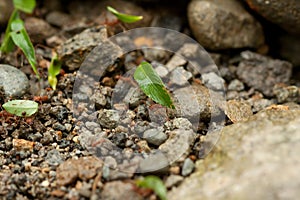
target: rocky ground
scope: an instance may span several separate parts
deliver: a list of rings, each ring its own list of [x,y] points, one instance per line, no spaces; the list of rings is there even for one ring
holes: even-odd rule
[[[296,0],[272,0],[268,1],[252,0],[230,0],[154,1],[146,0],[124,1],[119,0],[97,1],[56,1],[40,1],[32,15],[22,15],[26,28],[35,47],[41,80],[37,79],[23,54],[18,50],[0,57],[0,105],[12,99],[30,99],[39,103],[39,110],[34,116],[25,118],[14,116],[1,109],[0,116],[0,195],[2,199],[160,199],[153,192],[136,186],[136,181],[150,174],[160,177],[168,191],[167,199],[297,199],[300,195],[299,150],[300,134],[300,75],[299,66],[300,2]],[[176,110],[167,109],[154,103],[140,90],[132,78],[132,70],[143,60],[149,61],[166,84],[174,100]],[[107,38],[125,30],[149,26],[163,27],[183,33],[195,39],[206,51],[190,40],[174,40],[174,33],[165,32],[161,38],[150,39],[146,37],[149,33],[137,36],[133,39],[126,35],[118,38],[119,46]],[[59,75],[57,89],[51,89],[47,81],[47,69],[50,63],[52,51],[56,51],[63,65]],[[106,11],[107,4],[125,13],[145,16],[142,21],[131,24],[118,24],[116,18]],[[0,0],[0,22],[2,36],[12,8],[11,0]],[[140,47],[164,47],[174,43],[174,52]],[[134,51],[124,52],[121,43],[129,45]],[[198,71],[195,65],[202,66]]]

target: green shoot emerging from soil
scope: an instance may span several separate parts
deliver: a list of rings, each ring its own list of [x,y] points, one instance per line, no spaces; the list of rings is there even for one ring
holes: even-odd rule
[[[161,79],[157,73],[153,68],[152,65],[147,62],[142,62],[137,68],[134,74],[134,78],[137,82],[144,93],[154,101],[164,106],[166,106],[173,109],[175,108],[172,101],[170,96],[167,91],[164,84]]]
[[[8,112],[12,114],[16,115],[20,117],[28,117],[32,115],[37,112],[38,108],[38,103],[34,102],[35,101],[25,100],[12,100],[2,105],[3,108]]]
[[[130,15],[118,12],[117,10],[109,6],[107,6],[107,10],[111,12],[113,14],[121,21],[125,23],[133,23],[143,19],[143,16],[140,16]]]
[[[26,13],[32,13],[34,9],[36,4],[36,0],[13,0],[14,8],[9,20],[8,23],[5,33],[4,38],[0,47],[0,51],[4,53],[5,53],[9,52],[13,50],[15,45],[19,47],[21,49],[28,60],[33,70],[37,76],[39,78],[40,78],[36,66],[37,65],[35,53],[34,48],[31,42],[27,32],[25,28],[23,20],[19,17],[19,12],[22,11]]]
[[[166,195],[167,197],[167,191],[164,185],[164,184],[160,178],[156,176],[150,175],[141,180],[139,180],[136,182],[137,186],[150,189],[154,191],[157,196],[162,200],[167,200]]]
[[[51,62],[49,67],[48,70],[48,81],[50,85],[53,89],[54,90],[56,90],[57,80],[56,76],[60,73],[61,66],[61,62],[60,62],[56,53],[53,53],[52,56]]]

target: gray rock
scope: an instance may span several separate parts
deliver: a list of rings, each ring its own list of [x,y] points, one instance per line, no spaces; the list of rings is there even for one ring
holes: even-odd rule
[[[52,150],[51,150],[47,153],[46,160],[49,165],[53,165],[56,166],[60,164],[64,161],[59,151],[55,149],[54,149]]]
[[[167,135],[163,132],[163,128],[161,127],[159,127],[155,129],[150,129],[145,131],[143,134],[143,139],[145,139],[148,143],[159,146],[160,145],[165,141],[167,140]]]
[[[146,97],[144,93],[137,87],[130,87],[130,88],[123,101],[125,102],[123,103],[129,104],[130,107],[133,108],[137,107],[140,103],[140,101]]]
[[[5,94],[6,97],[12,96],[10,97],[19,97],[26,93],[29,87],[29,82],[26,76],[23,72],[12,66],[4,64],[0,64],[0,86],[2,86],[4,90]]]
[[[170,121],[172,124],[170,128],[173,129],[182,129],[189,130],[193,128],[191,123],[188,119],[184,118],[177,118],[173,119],[172,121]]]
[[[248,0],[245,2],[247,2],[250,8],[251,8],[265,18],[270,21],[280,26],[287,31],[296,35],[300,33],[300,2],[297,0],[287,0],[283,1],[279,0],[266,1],[256,0]]]
[[[90,121],[86,122],[85,121],[85,125],[88,130],[93,131],[95,129],[100,127],[99,123],[93,122],[88,122]]]
[[[273,96],[273,86],[278,83],[288,83],[291,76],[292,70],[292,66],[289,62],[278,60],[271,59],[266,57],[249,51],[246,51],[241,53],[243,59],[240,63],[237,69],[237,74],[240,80],[241,80],[249,86],[254,88],[258,90],[267,96]]]
[[[212,50],[217,50],[233,48],[258,47],[264,43],[264,37],[262,27],[243,7],[241,3],[236,0],[192,0],[188,7],[188,20],[193,33],[196,38],[203,46]]]
[[[182,67],[177,67],[171,72],[170,77],[170,83],[173,84],[180,86],[183,86],[188,84],[189,83],[188,81],[193,77],[192,73],[187,71]]]
[[[185,159],[185,160],[182,167],[181,175],[183,176],[187,176],[192,173],[192,172],[194,169],[195,165],[193,161],[189,158]]]
[[[168,70],[165,66],[161,64],[156,62],[152,62],[151,64],[152,64],[155,70],[161,78],[166,78],[168,74]]]
[[[11,14],[13,10],[13,5],[12,1],[8,0],[0,0],[0,11],[1,9],[0,18],[0,25],[3,25],[7,23]]]
[[[165,182],[165,184],[166,188],[170,188],[174,186],[176,186],[182,182],[184,178],[183,177],[178,175],[173,175],[173,174],[169,176],[168,176]]]
[[[62,27],[68,24],[70,24],[72,19],[71,18],[68,14],[58,11],[53,11],[48,14],[47,13],[46,20],[47,22],[55,26]]]
[[[300,110],[287,110],[269,109],[254,115],[249,121],[228,126],[221,130],[222,138],[212,152],[203,160],[197,161],[196,166],[197,170],[178,187],[169,192],[168,199],[172,200],[183,199],[192,200],[200,198],[204,200],[209,199],[238,199],[242,200],[255,199],[298,199],[300,192],[300,176],[299,172],[300,162],[299,158],[300,148]],[[279,170],[284,173],[278,173]]]
[[[42,19],[33,17],[29,17],[25,19],[25,27],[27,32],[30,37],[31,41],[34,43],[43,43],[44,40],[49,37],[55,34],[56,32],[56,30],[52,27],[45,21]]]
[[[99,111],[98,120],[101,126],[107,128],[112,129],[116,127],[117,127],[118,124],[120,119],[119,112],[115,110],[110,110],[104,109]]]
[[[256,99],[258,100],[254,100],[252,103],[252,112],[254,112],[255,113],[260,111],[264,109],[273,104],[274,103],[270,100],[268,99]]]
[[[156,47],[158,48],[143,48],[142,51],[144,54],[145,59],[149,60],[150,61],[155,61],[163,63],[170,57],[170,52],[169,52],[165,50],[161,47],[162,48]]]
[[[131,200],[142,200],[143,198],[140,194],[136,193],[134,189],[133,188],[134,186],[130,183],[129,182],[127,183],[120,181],[112,181],[114,182],[109,182],[104,185],[101,195],[101,199],[112,200],[130,199]]]
[[[228,90],[235,91],[241,91],[245,89],[243,88],[245,88],[243,83],[237,79],[235,79],[231,81],[228,86]]]
[[[207,86],[210,89],[214,90],[223,91],[224,89],[224,84],[225,82],[223,78],[219,76],[215,73],[214,72],[210,72],[210,73],[203,74],[202,77],[203,85],[204,83],[206,87]]]
[[[195,137],[195,133],[191,130],[176,129],[176,130],[170,132],[169,135],[168,140],[167,138],[166,142],[159,146],[159,148],[164,154],[167,158],[170,164],[171,163],[172,163],[179,159],[180,157],[188,155],[190,151],[190,146],[194,143]]]
[[[170,163],[168,158],[166,154],[163,153],[165,152],[159,152],[157,153],[153,153],[141,160],[140,159],[139,165],[138,172],[142,173],[146,173],[148,172],[165,174],[168,173],[168,167]]]
[[[273,90],[275,96],[276,96],[278,103],[295,102],[300,102],[300,88],[299,88],[296,86],[291,86],[279,85],[275,85],[274,89]]]
[[[101,43],[102,44],[101,49],[96,49],[101,52],[95,52],[95,55],[98,59],[104,57],[106,58],[106,60],[102,60],[106,63],[96,63],[102,66],[107,66],[112,63],[117,57],[121,55],[121,51],[120,48],[107,40],[107,29],[103,26],[98,26],[87,29],[71,38],[59,46],[57,47],[57,51],[60,61],[61,59],[68,68],[68,70],[72,71],[78,69],[85,58],[90,51],[95,47]],[[93,66],[87,66],[86,70],[92,69],[95,70],[95,65],[97,60],[95,62],[91,56],[89,61],[94,61]]]
[[[213,117],[216,117],[222,114],[222,113],[219,107],[222,102],[223,97],[218,94],[211,91],[202,85],[193,82],[192,86],[178,89],[173,92],[176,100],[174,102],[177,109],[178,115],[177,117],[187,118],[191,123],[197,122],[201,119],[202,120],[209,120]]]

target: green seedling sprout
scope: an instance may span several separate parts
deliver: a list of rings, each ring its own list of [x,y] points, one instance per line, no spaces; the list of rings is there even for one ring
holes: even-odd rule
[[[11,51],[15,48],[13,47],[18,46],[23,52],[30,64],[37,77],[40,78],[39,74],[36,67],[37,65],[35,53],[35,51],[32,43],[25,28],[23,20],[21,19],[19,15],[20,11],[30,14],[32,13],[36,5],[36,1],[34,0],[13,0],[14,8],[9,20],[7,26],[5,33],[4,38],[0,47],[0,51],[4,53],[12,52]]]
[[[140,16],[130,15],[118,12],[117,10],[109,6],[107,6],[107,10],[111,12],[113,14],[121,21],[125,23],[133,23],[143,19],[143,16]]]

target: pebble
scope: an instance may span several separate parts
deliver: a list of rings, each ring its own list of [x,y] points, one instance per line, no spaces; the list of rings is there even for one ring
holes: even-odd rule
[[[101,126],[105,128],[111,129],[116,128],[118,124],[120,119],[119,112],[115,110],[111,110],[103,109],[98,112],[98,120]]]
[[[34,43],[43,43],[44,41],[44,40],[53,35],[57,32],[54,28],[45,21],[43,19],[32,17],[27,17],[25,20],[25,27],[27,32],[30,37],[30,40]]]
[[[187,176],[192,173],[192,172],[194,169],[195,165],[193,161],[189,158],[185,159],[185,160],[182,167],[181,175],[183,176]]]
[[[247,85],[256,89],[261,92],[265,95],[269,97],[269,96],[273,96],[273,88],[275,84],[280,83],[288,83],[292,73],[292,65],[288,62],[285,61],[272,59],[249,51],[245,51],[241,53],[243,60],[239,64],[237,70],[237,74],[240,80],[247,84]]]
[[[188,7],[188,18],[190,26],[194,35],[200,44],[209,49],[214,50],[251,47],[256,48],[264,43],[264,36],[262,27],[243,7],[242,3],[236,0],[216,0],[212,1],[208,0],[192,0]]]
[[[50,165],[57,166],[63,162],[64,161],[59,151],[55,149],[51,150],[47,153],[47,154],[46,158],[45,158],[48,164]]]
[[[104,185],[103,190],[101,194],[101,199],[114,200],[123,199],[138,200],[142,200],[143,198],[140,194],[136,193],[134,189],[134,185],[128,182],[128,183],[120,181],[111,181],[113,182],[109,182]]]
[[[230,120],[234,123],[248,120],[253,114],[251,107],[251,106],[248,102],[244,101],[233,100],[229,100],[227,103],[227,108],[225,111],[225,113]]]
[[[176,186],[180,184],[184,179],[183,177],[179,175],[175,175],[171,174],[172,175],[168,176],[165,182],[165,187],[168,188],[168,189],[174,187],[172,186]]]
[[[193,76],[191,72],[187,71],[182,67],[177,67],[171,72],[170,77],[170,83],[173,84],[180,86],[184,86],[184,85],[188,84],[188,82]]]
[[[170,52],[169,52],[165,50],[161,47],[157,47],[155,48],[142,48],[142,52],[144,53],[145,60],[146,59],[150,61],[155,61],[163,63],[165,61],[170,57]]]
[[[256,99],[258,100],[254,100],[253,103],[252,108],[252,112],[255,113],[260,111],[268,107],[274,103],[271,100],[267,99]]]
[[[154,173],[166,174],[168,172],[168,168],[169,164],[170,164],[168,159],[164,153],[160,152],[156,153],[152,153],[144,159],[140,160],[139,165],[138,172],[141,173],[145,173],[149,172]]]
[[[190,151],[190,146],[194,143],[195,137],[195,133],[191,130],[176,129],[176,130],[171,131],[168,138],[163,144],[159,146],[159,148],[163,153],[164,151],[164,156],[168,159],[169,163],[172,163],[179,159],[180,157],[188,155]]]
[[[175,129],[183,129],[188,130],[192,129],[192,125],[190,121],[188,119],[184,118],[176,118],[174,119],[173,119],[172,123],[174,127],[172,128]]]
[[[1,9],[0,18],[0,25],[5,25],[8,21],[11,14],[13,10],[13,5],[12,1],[8,0],[0,0],[0,11]]]
[[[102,167],[103,163],[103,161],[99,159],[92,156],[88,156],[90,157],[82,157],[77,160],[78,159],[70,159],[60,164],[56,170],[57,176],[56,175],[58,185],[67,185],[72,183],[76,181],[77,178],[80,178],[82,180],[87,180],[94,177]]]
[[[167,68],[163,65],[156,62],[155,62],[150,63],[154,66],[154,68],[158,75],[162,78],[166,78],[168,74],[169,73]]]
[[[119,147],[123,148],[124,147],[126,146],[127,136],[127,134],[125,133],[116,133],[116,135],[115,133],[111,139],[112,142]]]
[[[113,43],[107,42],[104,44],[103,41],[106,41],[107,37],[106,28],[103,26],[97,26],[99,27],[94,27],[87,29],[80,33],[69,39],[59,46],[57,47],[57,51],[59,59],[65,64],[68,70],[73,71],[78,69],[88,53],[95,47],[101,43],[104,45],[110,45],[105,47],[103,51],[99,52],[103,56],[107,54],[108,58],[115,60],[115,55],[119,56],[121,50],[115,45]],[[99,55],[94,55],[99,58]],[[94,67],[93,65],[88,67]],[[107,52],[108,50],[109,48],[109,52]]]
[[[243,91],[245,88],[243,82],[239,81],[241,80],[235,79],[231,81],[228,86],[228,90],[233,91]]]
[[[211,72],[209,73],[203,74],[202,77],[203,84],[210,89],[219,91],[223,91],[225,89],[224,86],[225,81],[222,77],[218,76],[215,72]]]
[[[271,0],[267,1],[255,0],[249,0],[245,1],[247,2],[250,8],[258,13],[266,19],[272,22],[273,23],[278,25],[287,31],[293,34],[298,35],[300,34],[300,2],[297,0],[287,0],[283,1],[279,0]]]
[[[273,90],[274,94],[275,95],[278,102],[279,103],[294,102],[299,103],[300,101],[300,88],[299,88],[296,86],[288,86],[277,84],[279,85],[275,85]]]
[[[88,130],[93,131],[95,129],[100,127],[100,125],[98,123],[94,122],[85,122],[85,125]]]
[[[36,142],[32,142],[24,139],[13,139],[12,142],[13,148],[18,151],[33,151],[33,150],[35,143]]]
[[[129,88],[128,92],[124,98],[124,103],[129,104],[130,109],[131,108],[134,108],[138,106],[140,104],[140,100],[145,99],[146,96],[145,95],[138,87],[130,87],[130,90]]]
[[[167,135],[163,132],[163,128],[162,127],[158,127],[158,128],[146,130],[143,134],[143,139],[145,139],[148,143],[158,146],[160,145],[167,140]]]
[[[19,97],[26,93],[29,88],[29,83],[28,79],[24,73],[18,69],[10,65],[4,64],[0,64],[0,85],[3,87],[5,94],[6,97],[12,96],[10,97]]]

